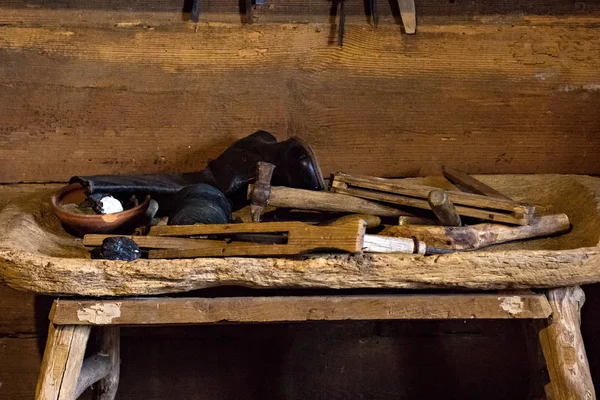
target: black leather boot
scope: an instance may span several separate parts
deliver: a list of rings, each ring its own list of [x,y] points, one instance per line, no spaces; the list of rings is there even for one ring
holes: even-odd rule
[[[272,134],[265,131],[258,131],[237,141],[224,151],[221,155],[211,162],[205,170],[195,173],[144,175],[99,175],[86,177],[76,176],[70,179],[70,183],[79,182],[91,193],[100,192],[125,196],[136,194],[140,199],[148,193],[160,203],[162,213],[172,211],[177,204],[170,204],[175,194],[185,187],[202,183],[219,188],[233,203],[235,210],[248,203],[246,199],[247,186],[255,179],[257,161],[270,162],[276,166],[271,184],[313,190],[323,190],[325,186],[320,168],[315,155],[308,145],[301,138],[292,138],[279,143]]]
[[[217,186],[225,195],[233,201],[235,209],[247,204],[246,197],[248,184],[254,180],[256,175],[256,166],[259,161],[264,161],[275,165],[272,182],[273,186],[285,186],[313,190],[324,190],[325,184],[316,156],[308,144],[298,137],[291,138],[279,143],[274,136],[265,131],[257,131],[251,135],[239,140],[228,148],[216,159],[210,162],[208,167],[211,171]]]

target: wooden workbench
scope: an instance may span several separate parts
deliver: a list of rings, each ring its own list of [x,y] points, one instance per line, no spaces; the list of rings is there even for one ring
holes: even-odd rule
[[[532,200],[541,202],[549,209],[561,211],[568,207],[576,229],[563,237],[528,242],[522,246],[541,246],[538,250],[505,249],[437,256],[401,255],[321,255],[292,259],[255,259],[249,258],[170,260],[140,260],[130,263],[82,258],[85,252],[79,241],[63,233],[53,215],[47,212],[48,187],[17,198],[0,213],[5,233],[0,237],[3,279],[13,286],[38,292],[82,296],[114,296],[169,293],[225,284],[271,287],[416,289],[457,287],[475,289],[546,288],[599,281],[597,246],[569,249],[578,243],[598,240],[586,227],[597,224],[595,214],[583,215],[583,211],[596,208],[599,178],[573,176],[499,176],[482,178],[500,189],[510,184],[511,194],[528,193],[538,185]],[[62,398],[60,393],[64,388],[67,398],[98,377],[109,376],[114,381],[115,370],[100,362],[101,371],[83,380],[78,390],[77,381],[91,326],[117,325],[134,326],[183,324],[292,322],[297,321],[474,319],[546,319],[552,315],[552,323],[542,331],[540,338],[552,384],[548,389],[556,399],[569,398],[574,392],[591,399],[595,395],[580,329],[580,309],[584,300],[583,292],[575,285],[562,289],[550,289],[547,300],[543,294],[484,294],[331,296],[222,298],[136,299],[121,296],[111,300],[57,300],[50,315],[51,327],[38,388],[40,398]],[[561,202],[563,190],[571,193],[568,201]],[[554,246],[568,248],[548,250]]]

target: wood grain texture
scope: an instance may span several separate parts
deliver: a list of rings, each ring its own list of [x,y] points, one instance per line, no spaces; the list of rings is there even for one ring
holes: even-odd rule
[[[595,399],[596,397],[580,327],[581,323],[580,316],[581,307],[585,301],[585,294],[579,286],[550,289],[547,296],[552,309],[552,323],[539,334],[551,381],[551,391],[553,400]]]
[[[600,250],[596,248],[582,248],[577,250],[499,251],[424,256],[407,254],[401,255],[325,255],[302,259],[278,258],[205,258],[170,260],[166,269],[164,260],[138,260],[131,263],[99,260],[65,259],[56,262],[56,258],[0,250],[0,272],[10,286],[24,290],[48,294],[74,294],[88,296],[119,296],[181,292],[216,286],[233,285],[260,288],[322,288],[345,289],[360,288],[399,289],[465,288],[486,290],[512,288],[544,288],[600,282]],[[31,280],[32,270],[36,271],[36,280]]]
[[[278,322],[293,321],[334,320],[439,319],[476,319],[547,318],[551,312],[545,296],[536,294],[511,296],[492,294],[457,294],[453,295],[363,296],[291,296],[223,298],[129,299],[114,301],[57,300],[51,320],[56,324],[81,325],[132,325],[195,324],[225,322]],[[96,318],[98,313],[104,314],[102,318]]]
[[[0,53],[5,61],[0,76],[0,118],[2,182],[63,181],[75,174],[188,171],[200,170],[230,144],[257,129],[271,130],[280,139],[299,134],[315,147],[325,173],[340,170],[382,176],[418,175],[439,172],[440,164],[449,164],[470,172],[550,172],[595,173],[600,169],[597,105],[600,93],[597,73],[600,41],[592,27],[598,21],[588,18],[581,22],[538,17],[536,25],[423,25],[416,36],[401,36],[395,26],[383,26],[375,31],[367,26],[348,24],[343,49],[328,45],[328,25],[254,25],[251,29],[234,24],[211,24],[147,27],[86,27],[68,25],[40,27],[0,22]]]
[[[274,256],[296,255],[308,252],[329,251],[341,251],[353,253],[360,252],[363,247],[363,239],[366,227],[366,222],[360,219],[352,219],[341,224],[333,226],[316,226],[296,221],[288,222],[267,222],[259,223],[187,225],[159,225],[151,227],[149,234],[160,236],[191,236],[220,235],[229,236],[238,233],[255,233],[260,234],[267,233],[286,234],[287,242],[283,244],[264,244],[236,241],[228,242],[208,241],[204,247],[203,239],[189,239],[193,241],[202,241],[198,243],[193,243],[189,248],[150,250],[148,255],[150,259],[192,258],[197,257]]]
[[[370,215],[387,216],[397,216],[406,215],[407,213],[388,206],[358,198],[324,191],[320,192],[284,187],[273,186],[268,199],[267,204],[274,207],[310,210],[362,213]],[[248,200],[253,199],[251,194],[254,189],[254,185],[250,184],[248,190]]]
[[[45,306],[48,304],[48,299],[44,299],[42,308],[46,310],[46,315],[41,315],[35,310],[41,305],[40,300],[35,294],[22,291],[18,291],[10,288],[4,284],[0,284],[0,335],[35,334],[41,322],[47,320],[47,311],[50,309]]]
[[[38,346],[38,338],[29,336],[31,337],[0,337],[0,398],[11,400],[31,400],[35,395],[35,388],[39,373],[42,355]]]
[[[91,326],[56,326],[51,323],[36,390],[36,400],[73,400],[76,390],[77,382],[82,365],[87,342],[91,330]]]

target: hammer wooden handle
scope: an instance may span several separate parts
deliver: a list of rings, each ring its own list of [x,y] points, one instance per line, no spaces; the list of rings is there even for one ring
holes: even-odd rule
[[[434,226],[414,225],[392,226],[385,229],[380,234],[401,237],[413,237],[426,242],[428,246],[444,249],[467,250],[473,250],[496,244],[525,239],[547,236],[567,232],[570,228],[570,223],[566,214],[558,214],[539,217],[529,225],[521,226],[508,226],[497,224],[480,224],[469,226],[454,227]]]
[[[442,225],[449,226],[461,226],[461,219],[455,208],[445,191],[441,190],[432,190],[428,196],[428,202],[432,210]]]
[[[308,190],[273,186],[267,204],[275,207],[322,211],[341,212],[349,212],[381,216],[395,216],[412,215],[391,207],[382,205],[374,202],[351,196],[329,192]],[[248,194],[248,199],[252,199],[252,193],[254,189],[254,185],[249,185]]]

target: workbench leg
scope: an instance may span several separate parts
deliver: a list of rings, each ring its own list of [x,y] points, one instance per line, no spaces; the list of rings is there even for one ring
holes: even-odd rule
[[[109,356],[111,365],[111,369],[108,375],[103,379],[99,381],[97,390],[95,394],[95,400],[114,400],[118,389],[120,369],[120,327],[116,326],[107,326],[102,328],[101,329],[101,354],[105,354]]]
[[[91,328],[90,326],[80,325],[55,325],[51,323],[36,390],[36,400],[74,400],[77,383],[83,361],[85,351]]]
[[[551,382],[546,392],[550,392],[552,400],[591,400],[596,398],[580,328],[580,311],[585,299],[585,294],[579,286],[552,289],[548,291],[547,295],[552,311],[552,322],[540,332],[540,339]]]

